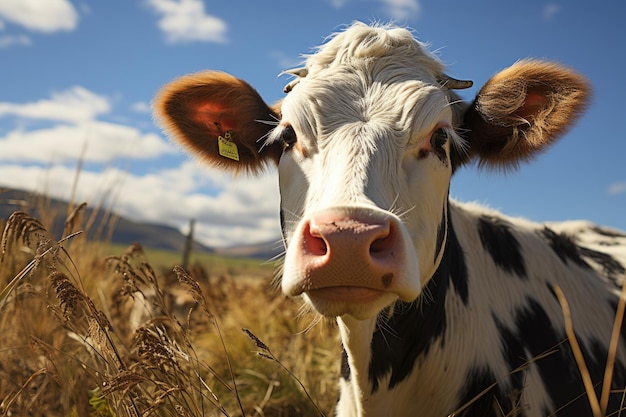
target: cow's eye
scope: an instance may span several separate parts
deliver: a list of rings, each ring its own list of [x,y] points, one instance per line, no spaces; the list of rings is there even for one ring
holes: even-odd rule
[[[289,125],[285,127],[281,133],[281,138],[287,148],[291,148],[297,141],[297,136],[295,131],[291,125]]]
[[[430,143],[433,149],[433,150],[437,151],[438,150],[442,150],[445,144],[447,143],[448,139],[448,135],[446,131],[442,128],[439,129],[438,129],[432,134],[431,138]]]

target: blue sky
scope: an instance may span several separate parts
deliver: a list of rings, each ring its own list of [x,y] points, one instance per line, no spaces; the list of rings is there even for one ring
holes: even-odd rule
[[[490,76],[521,58],[535,57],[558,61],[576,69],[590,79],[595,91],[590,108],[573,130],[548,152],[517,172],[505,174],[465,167],[453,177],[451,195],[459,200],[478,201],[509,214],[542,221],[585,219],[626,230],[626,139],[623,125],[626,121],[626,85],[622,73],[625,66],[626,2],[538,1],[361,0],[263,1],[159,0],[0,0],[0,186],[47,192],[56,197],[86,201],[92,206],[112,207],[135,220],[164,223],[183,228],[191,218],[197,219],[197,238],[212,246],[225,246],[279,239],[277,185],[273,171],[258,178],[234,178],[199,165],[166,139],[152,121],[149,102],[160,86],[180,75],[205,69],[220,69],[252,83],[269,103],[280,99],[287,78],[278,76],[280,71],[296,64],[328,35],[354,20],[387,22],[391,20],[413,28],[418,39],[429,42],[454,77],[474,80],[476,86],[461,93],[469,101]],[[84,161],[75,187],[77,161]]]

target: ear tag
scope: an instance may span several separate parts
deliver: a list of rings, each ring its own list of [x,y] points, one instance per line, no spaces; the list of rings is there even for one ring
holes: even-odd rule
[[[235,143],[231,141],[232,137],[231,131],[227,131],[223,136],[218,136],[218,151],[221,156],[237,161],[239,161],[239,156],[238,149]]]

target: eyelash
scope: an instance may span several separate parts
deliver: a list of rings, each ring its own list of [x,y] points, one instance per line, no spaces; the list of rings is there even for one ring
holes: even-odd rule
[[[297,141],[297,135],[295,131],[291,125],[285,126],[281,133],[281,139],[285,145],[286,149],[289,149],[293,147],[293,146]]]
[[[430,141],[430,145],[436,150],[442,150],[444,145],[449,141],[449,136],[444,128],[440,128],[433,132]]]

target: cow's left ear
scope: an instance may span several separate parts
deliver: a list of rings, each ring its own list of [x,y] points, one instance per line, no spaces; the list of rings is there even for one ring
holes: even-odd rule
[[[271,107],[266,104],[257,91],[244,81],[229,74],[217,71],[208,71],[187,75],[173,81],[161,89],[154,99],[153,106],[156,120],[168,135],[184,146],[188,152],[199,157],[211,165],[226,170],[256,173],[268,163],[277,163],[283,149],[281,143],[276,142],[266,146],[265,137],[273,129],[280,117],[280,103]]]
[[[590,88],[586,79],[573,71],[557,64],[534,60],[522,60],[492,77],[482,88],[466,112],[461,130],[468,143],[468,153],[453,155],[453,165],[457,167],[476,158],[480,159],[478,164],[499,167],[516,167],[519,162],[528,161],[557,140],[578,118],[586,106],[590,95]]]

